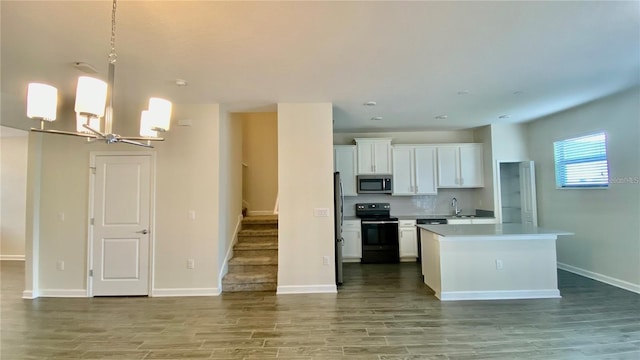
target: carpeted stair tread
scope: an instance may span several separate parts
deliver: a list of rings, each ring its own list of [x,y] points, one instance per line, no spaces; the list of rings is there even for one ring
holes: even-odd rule
[[[277,250],[278,246],[277,239],[273,240],[258,240],[238,242],[234,247],[234,250]]]
[[[223,291],[227,293],[234,292],[250,292],[267,291],[274,292],[277,288],[277,283],[246,283],[244,284],[233,284],[223,285]]]
[[[229,265],[276,265],[278,262],[277,257],[265,256],[255,256],[247,257],[239,256],[235,256],[229,260]]]
[[[246,237],[265,237],[269,236],[270,237],[274,236],[277,237],[278,235],[278,229],[243,229],[238,232],[238,236],[239,238]]]
[[[238,273],[234,274],[227,274],[223,279],[223,285],[229,284],[246,283],[275,283],[277,280],[277,274],[261,273]]]

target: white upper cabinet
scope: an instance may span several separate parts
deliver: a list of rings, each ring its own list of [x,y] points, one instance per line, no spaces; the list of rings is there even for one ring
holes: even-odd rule
[[[391,174],[391,139],[367,138],[356,138],[358,174]]]
[[[356,177],[357,167],[356,146],[352,145],[334,145],[334,171],[339,172],[343,187],[343,196],[357,196]]]
[[[393,157],[393,195],[425,195],[437,193],[436,180],[436,147],[424,145],[395,145],[392,151]]]
[[[483,144],[453,144],[437,146],[438,187],[443,188],[476,188],[484,186],[483,165]]]

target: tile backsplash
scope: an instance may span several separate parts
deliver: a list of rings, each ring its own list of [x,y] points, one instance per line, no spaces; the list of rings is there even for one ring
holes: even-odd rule
[[[476,189],[439,189],[437,195],[401,196],[382,195],[378,194],[359,195],[355,197],[345,197],[344,206],[344,210],[345,216],[355,216],[355,203],[382,202],[388,202],[391,206],[391,215],[396,216],[433,215],[451,215],[454,211],[450,203],[454,196],[458,201],[458,206],[462,211],[463,214],[475,214],[475,199]]]

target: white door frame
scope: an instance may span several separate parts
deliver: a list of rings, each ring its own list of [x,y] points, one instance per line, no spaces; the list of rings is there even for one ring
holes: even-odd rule
[[[94,204],[95,176],[96,158],[99,156],[150,156],[150,191],[149,248],[149,267],[148,296],[151,297],[154,286],[155,238],[155,225],[156,169],[156,151],[90,151],[89,178],[89,196],[87,226],[87,266],[86,271],[87,297],[93,297],[93,278],[90,273],[93,268],[93,227],[90,220],[94,217]]]
[[[520,164],[523,162],[529,162],[533,160],[508,161],[510,160],[495,160],[494,179],[494,214],[499,224],[503,223],[502,205],[501,190],[501,174],[500,165],[503,163],[515,163]],[[536,225],[537,227],[537,202],[536,185],[535,181],[532,185],[533,189],[533,193],[532,194],[534,202],[533,206],[536,210],[534,211],[536,214]],[[533,173],[535,175],[535,169]]]

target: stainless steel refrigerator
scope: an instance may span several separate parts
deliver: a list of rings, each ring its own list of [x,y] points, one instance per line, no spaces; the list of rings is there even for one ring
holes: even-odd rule
[[[339,172],[334,172],[334,210],[335,246],[335,262],[336,284],[340,286],[343,282],[343,265],[342,250],[343,244],[342,231],[343,219],[344,221],[343,205],[344,199],[342,185]]]

